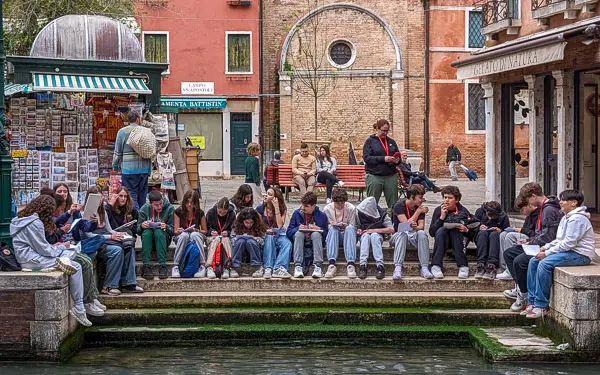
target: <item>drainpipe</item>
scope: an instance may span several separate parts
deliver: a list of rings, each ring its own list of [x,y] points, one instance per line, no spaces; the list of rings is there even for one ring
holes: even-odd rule
[[[424,171],[428,176],[430,172],[429,135],[429,125],[430,103],[430,91],[429,87],[430,67],[429,68],[430,57],[430,0],[424,0],[425,30],[425,63],[424,67],[425,85],[425,106],[424,129],[424,160],[425,164]]]
[[[263,113],[264,109],[263,86],[263,30],[263,1],[259,1],[259,12],[259,113],[259,143],[261,143],[261,156],[261,160],[264,164],[265,158],[264,150],[267,146],[263,144],[264,142],[264,115]]]

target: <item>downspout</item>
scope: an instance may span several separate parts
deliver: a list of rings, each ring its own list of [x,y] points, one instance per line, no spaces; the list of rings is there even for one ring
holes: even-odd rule
[[[261,145],[261,166],[265,161],[265,156],[264,152],[267,147],[264,143],[264,117],[263,110],[264,112],[263,81],[263,14],[263,1],[259,1],[259,5],[259,64],[259,141]],[[271,145],[268,145],[269,149],[271,148]]]
[[[430,69],[429,65],[430,61],[430,9],[430,0],[424,0],[425,30],[425,63],[424,67],[425,85],[425,106],[424,129],[424,160],[425,164],[424,171],[428,176],[430,173],[430,150],[429,144],[430,140],[429,133],[430,97],[429,79],[430,73]]]

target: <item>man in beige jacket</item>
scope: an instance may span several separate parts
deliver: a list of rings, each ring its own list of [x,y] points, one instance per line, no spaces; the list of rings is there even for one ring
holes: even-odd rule
[[[306,143],[302,143],[300,149],[300,154],[294,156],[292,160],[292,164],[293,180],[299,187],[301,198],[307,192],[312,192],[316,182],[316,158],[309,154],[309,148]]]

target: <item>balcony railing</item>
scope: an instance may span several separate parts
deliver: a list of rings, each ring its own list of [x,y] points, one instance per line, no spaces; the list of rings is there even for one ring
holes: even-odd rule
[[[583,10],[585,4],[591,4],[597,2],[597,0],[593,0],[589,1],[585,0],[580,1],[574,0],[531,0],[532,18],[537,19],[540,24],[547,24],[548,18],[562,13],[564,19],[576,19],[578,11],[588,12],[588,7],[586,6]]]
[[[556,3],[562,2],[565,0],[532,0],[532,4],[531,7],[532,11],[548,6],[549,6]]]
[[[519,14],[518,9],[519,0],[480,0],[473,4],[483,12],[483,28],[505,20],[517,19]],[[534,1],[544,1],[542,0],[531,0]],[[545,0],[550,1],[552,0]]]

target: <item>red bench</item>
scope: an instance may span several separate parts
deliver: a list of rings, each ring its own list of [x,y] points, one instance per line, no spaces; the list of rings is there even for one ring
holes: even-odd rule
[[[359,189],[359,199],[362,198],[363,191],[366,187],[365,182],[365,170],[364,165],[337,165],[336,175],[344,184],[343,189]],[[267,183],[270,185],[276,185],[282,188],[289,188],[297,187],[297,184],[293,181],[292,164],[282,164],[278,166],[267,166]],[[316,187],[324,187],[327,185],[318,183],[317,182]],[[286,189],[286,200],[289,200],[289,191]]]

